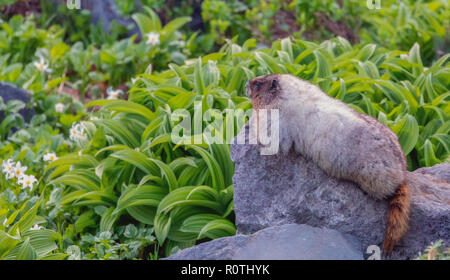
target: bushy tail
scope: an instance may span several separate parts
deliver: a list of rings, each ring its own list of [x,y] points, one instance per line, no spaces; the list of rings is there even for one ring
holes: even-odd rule
[[[387,220],[386,230],[383,245],[383,249],[385,253],[390,254],[396,244],[408,230],[409,221],[410,199],[410,194],[408,189],[405,184],[400,184],[396,191],[394,195],[389,202],[389,210]]]

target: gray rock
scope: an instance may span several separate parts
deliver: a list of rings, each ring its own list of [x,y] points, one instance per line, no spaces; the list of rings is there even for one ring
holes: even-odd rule
[[[354,183],[329,177],[313,163],[292,151],[287,155],[261,156],[257,146],[246,144],[244,145],[231,145],[231,156],[235,164],[234,185],[234,198],[237,230],[241,233],[252,233],[267,227],[294,223],[334,229],[357,237],[361,242],[364,249],[373,244],[381,247],[385,228],[388,206],[387,201],[376,201],[367,195]],[[434,240],[442,239],[448,246],[450,242],[450,184],[447,180],[450,167],[449,163],[430,168],[420,169],[408,175],[408,184],[411,190],[411,213],[410,230],[395,248],[391,258],[398,259],[413,258]]]
[[[334,230],[317,228],[306,225],[291,224],[287,225],[270,227],[247,236],[243,235],[239,235],[217,239],[181,251],[169,257],[168,260],[361,260],[363,256],[360,243],[356,238],[349,235],[344,235]]]
[[[426,167],[415,170],[413,173],[427,175],[425,174],[431,175],[437,178],[439,178],[445,181],[450,182],[450,164],[448,163],[442,163],[444,164],[440,164],[430,167]]]
[[[237,235],[235,236],[227,237],[216,239],[212,241],[207,242],[182,250],[177,253],[172,255],[165,259],[170,260],[231,260],[234,254],[237,250],[245,245],[246,241],[246,236],[242,235]]]
[[[110,33],[110,28],[111,22],[115,21],[126,28],[130,28],[127,35],[130,36],[137,34],[139,39],[142,35],[136,23],[130,18],[125,17],[121,15],[117,7],[115,0],[79,0],[81,8],[90,11],[91,15],[91,22],[95,24],[101,22],[103,29],[106,33]],[[193,8],[192,21],[187,25],[193,30],[203,30],[203,20],[201,14],[202,10],[201,9],[202,0],[197,0],[192,3],[191,7]],[[138,0],[134,0],[135,6],[137,7],[136,11],[144,12],[142,1]],[[66,3],[66,0],[53,0],[57,4]],[[174,3],[176,7],[181,7],[181,1],[177,1]]]
[[[124,18],[119,14],[115,0],[97,0],[93,1],[89,0],[81,0],[81,8],[89,10],[91,13],[91,19],[93,23],[97,23],[101,21],[103,28],[105,32],[110,32],[110,25],[112,21],[115,21],[121,25],[125,27],[133,26],[132,27],[128,34],[130,35],[135,34],[139,34],[139,30],[137,26],[133,20],[129,18]]]
[[[30,98],[25,90],[18,88],[13,85],[7,83],[1,82],[0,83],[0,97],[4,100],[2,101],[6,104],[11,100],[19,100],[27,104],[30,102]],[[25,121],[27,121],[31,120],[32,116],[34,115],[34,111],[26,108],[23,109],[18,112],[21,114]],[[4,117],[4,113],[0,110],[0,122],[2,121]]]

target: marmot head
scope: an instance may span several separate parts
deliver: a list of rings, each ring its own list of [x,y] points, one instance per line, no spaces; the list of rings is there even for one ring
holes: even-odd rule
[[[302,105],[304,98],[312,99],[318,93],[323,94],[320,89],[316,86],[295,76],[288,74],[271,74],[268,75],[257,77],[248,81],[246,87],[246,92],[252,101],[253,109],[283,109],[290,108],[292,104],[296,104],[297,107]]]
[[[251,98],[254,109],[269,109],[276,108],[281,94],[281,89],[280,78],[281,74],[273,74],[269,75],[261,76],[250,80],[247,82],[246,89],[247,95]]]

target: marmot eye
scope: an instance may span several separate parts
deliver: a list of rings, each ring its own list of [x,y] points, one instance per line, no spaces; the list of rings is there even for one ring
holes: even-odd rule
[[[258,88],[260,88],[262,85],[262,83],[258,81],[257,81],[253,84]]]

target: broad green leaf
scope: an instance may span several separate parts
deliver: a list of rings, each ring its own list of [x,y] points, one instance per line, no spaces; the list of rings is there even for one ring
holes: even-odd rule
[[[416,120],[413,116],[409,115],[405,115],[402,119],[390,128],[397,134],[404,153],[407,155],[412,151],[416,144],[418,140],[419,136],[419,127]]]
[[[425,142],[423,149],[424,149],[424,156],[425,166],[433,166],[433,165],[441,163],[436,157],[432,143],[427,139]]]
[[[223,237],[235,235],[236,233],[236,228],[233,223],[225,219],[218,219],[211,221],[203,227],[198,236],[198,240],[204,237],[209,237],[207,238],[215,239]]]
[[[204,95],[205,91],[205,86],[202,69],[202,61],[200,57],[195,64],[194,73],[194,84],[195,90],[198,94],[203,95]]]
[[[217,189],[221,189],[225,187],[225,183],[222,170],[221,170],[220,166],[217,161],[211,154],[204,149],[198,146],[192,145],[186,145],[187,148],[195,150],[203,158],[207,165],[213,182],[213,186]]]
[[[26,239],[29,238],[30,245],[31,245],[37,255],[38,259],[46,256],[52,252],[58,249],[56,242],[62,238],[57,232],[51,230],[45,229],[41,229],[39,230],[30,230],[24,233],[22,237]]]
[[[119,159],[127,162],[137,167],[143,171],[155,175],[159,175],[159,171],[157,165],[154,163],[144,154],[135,150],[129,149],[125,149],[116,152],[110,155],[111,157]]]
[[[97,100],[89,103],[85,105],[85,108],[96,106],[104,106],[103,109],[113,111],[129,113],[138,114],[150,120],[154,119],[155,115],[151,110],[144,106],[130,101],[119,100],[119,101],[110,102],[110,100]]]
[[[154,226],[155,230],[155,234],[158,240],[159,244],[163,244],[164,240],[165,241],[170,230],[171,223],[171,219],[170,215],[164,213],[160,213],[156,215],[155,220]]]
[[[16,256],[15,257],[16,260],[34,260],[37,258],[37,254],[33,247],[31,245],[29,239],[27,239],[18,247],[19,249]]]

